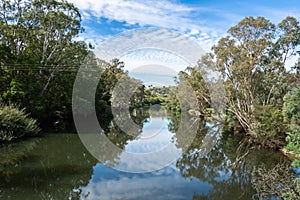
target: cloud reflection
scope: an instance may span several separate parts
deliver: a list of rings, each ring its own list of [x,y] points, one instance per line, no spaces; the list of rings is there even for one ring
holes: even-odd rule
[[[205,194],[213,187],[205,182],[201,182],[198,180],[184,179],[173,165],[152,173],[135,174],[120,172],[100,164],[99,164],[94,167],[94,173],[92,178],[88,185],[85,187],[80,188],[82,193],[81,194],[81,199],[155,199],[192,199],[194,193],[201,194]]]

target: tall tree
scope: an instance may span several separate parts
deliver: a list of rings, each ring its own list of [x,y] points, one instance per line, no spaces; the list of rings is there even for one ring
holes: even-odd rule
[[[218,44],[213,47],[216,57],[217,63],[217,67],[223,74],[225,78],[225,83],[227,90],[227,94],[228,110],[233,113],[246,133],[253,138],[264,137],[269,127],[266,127],[262,121],[265,118],[258,115],[262,115],[256,111],[264,110],[268,113],[266,117],[275,110],[282,105],[282,97],[286,91],[283,90],[282,83],[283,78],[286,74],[285,65],[289,57],[294,55],[296,46],[299,44],[299,32],[300,28],[298,23],[295,18],[289,17],[285,18],[277,27],[268,20],[262,17],[247,17],[235,26],[229,29],[227,36],[219,40]],[[274,121],[273,123],[277,123],[281,120],[282,116],[272,116],[280,119]]]
[[[88,53],[88,46],[83,42],[78,42],[74,40],[82,30],[80,13],[74,5],[64,0],[53,0],[49,1],[45,0],[0,0],[0,51],[5,53],[0,56],[1,69],[0,67],[1,82],[0,91],[0,99],[5,102],[18,104],[22,107],[26,107],[34,116],[47,121],[54,121],[66,115],[70,116],[71,108],[70,110],[73,81],[81,62],[85,58]]]

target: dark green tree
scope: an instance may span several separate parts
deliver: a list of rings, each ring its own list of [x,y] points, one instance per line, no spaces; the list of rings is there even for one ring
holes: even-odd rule
[[[277,139],[284,138],[284,127],[277,128],[283,124],[282,115],[280,114],[283,102],[282,98],[289,88],[285,81],[288,80],[285,65],[289,57],[295,54],[295,50],[299,42],[299,34],[300,28],[299,23],[295,18],[289,17],[285,18],[277,27],[268,20],[262,17],[247,17],[235,26],[229,29],[228,33],[229,35],[219,40],[218,44],[213,47],[217,62],[217,67],[224,75],[225,86],[227,90],[227,110],[233,114],[248,137],[253,141],[257,143],[262,143],[268,146],[272,146],[282,145],[282,141],[278,143]]]
[[[1,65],[0,70],[1,81],[0,92],[0,98],[4,103],[9,104],[13,103],[27,108],[27,110],[43,124],[47,123],[58,126],[63,126],[63,121],[68,120],[71,115],[71,99],[73,82],[81,62],[88,53],[88,46],[83,42],[78,42],[74,40],[82,30],[80,13],[74,5],[64,0],[60,1],[32,0],[19,0],[11,1],[1,0],[0,5],[0,48],[1,54],[0,61]]]

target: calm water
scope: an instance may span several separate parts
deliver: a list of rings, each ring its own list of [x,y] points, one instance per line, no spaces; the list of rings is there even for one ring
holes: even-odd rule
[[[205,136],[213,131],[206,123],[199,123],[199,130],[196,137],[188,148],[184,147],[183,137],[179,127],[179,117],[168,117],[159,111],[150,113],[144,111],[133,114],[134,121],[142,126],[142,130],[138,136],[130,136],[123,133],[116,125],[115,121],[109,121],[104,124],[106,135],[113,143],[128,152],[137,152],[144,153],[160,149],[168,143],[174,146],[174,154],[179,155],[179,158],[167,166],[153,172],[141,173],[132,173],[122,172],[115,169],[127,162],[123,158],[123,151],[114,156],[113,168],[100,163],[84,147],[78,135],[74,133],[66,134],[46,134],[40,138],[35,138],[12,144],[0,146],[0,199],[90,199],[188,199],[252,199],[254,192],[251,186],[251,171],[254,166],[260,165],[271,166],[277,163],[282,157],[279,153],[268,151],[258,151],[250,153],[244,162],[235,162],[237,158],[237,140],[230,134],[217,135],[217,143],[207,155],[202,154],[199,148],[203,143]]]

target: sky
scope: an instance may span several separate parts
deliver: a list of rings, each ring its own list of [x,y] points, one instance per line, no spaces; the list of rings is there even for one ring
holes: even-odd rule
[[[210,51],[211,47],[222,37],[226,35],[227,30],[247,16],[263,16],[272,22],[277,24],[287,16],[293,16],[300,20],[300,0],[294,0],[285,1],[279,0],[254,0],[250,1],[234,0],[135,0],[68,0],[78,7],[82,15],[82,25],[85,30],[77,39],[92,43],[96,46],[108,40],[113,37],[117,37],[124,32],[137,29],[153,27],[166,29],[178,32],[191,39],[201,46],[205,52]],[[184,69],[189,63],[177,57],[179,56],[166,51],[160,50],[151,50],[137,49],[136,52],[128,52],[119,57],[124,61],[129,72],[140,66],[144,66],[152,64],[157,65],[164,65],[168,68],[173,68],[175,73]],[[170,65],[170,59],[178,64],[171,63]],[[161,70],[164,76],[166,70]]]

